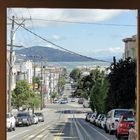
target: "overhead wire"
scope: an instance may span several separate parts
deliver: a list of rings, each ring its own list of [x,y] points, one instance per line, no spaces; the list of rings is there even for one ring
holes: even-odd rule
[[[59,22],[68,23],[72,23],[85,24],[92,24],[102,26],[121,26],[132,27],[136,27],[137,25],[121,24],[117,24],[109,23],[101,23],[89,22],[85,22],[79,21],[81,22],[77,21],[73,21],[61,20],[53,20],[39,19],[34,19],[36,18],[32,19],[33,20],[37,20],[49,22]]]
[[[46,39],[35,33],[27,28],[23,26],[20,26],[23,28],[27,31],[41,39],[46,42],[47,42],[52,45],[57,47],[58,48],[63,50],[71,54],[74,54],[85,58],[91,60],[96,60],[90,57],[86,56],[85,56],[75,52],[69,50],[64,48],[65,47],[61,47],[61,46],[54,43]],[[20,24],[15,21],[15,22],[18,26]],[[11,21],[12,19],[8,17]],[[97,60],[98,60],[98,59],[97,58]],[[103,60],[102,59],[102,61],[103,61]]]

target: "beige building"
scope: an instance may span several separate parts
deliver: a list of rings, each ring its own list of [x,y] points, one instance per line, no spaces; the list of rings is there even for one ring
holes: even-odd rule
[[[125,42],[124,55],[123,57],[124,59],[130,57],[133,59],[137,58],[136,57],[136,35],[132,36],[133,37],[123,39],[124,44]]]

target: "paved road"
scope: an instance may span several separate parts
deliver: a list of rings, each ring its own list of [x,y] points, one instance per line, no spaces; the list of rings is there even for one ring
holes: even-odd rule
[[[7,140],[116,140],[116,138],[114,135],[110,135],[106,133],[101,129],[89,123],[84,120],[85,118],[86,112],[90,110],[89,108],[83,108],[82,105],[78,105],[77,100],[74,102],[70,102],[67,104],[47,104],[47,107],[41,111],[44,113],[45,118],[45,122],[40,123],[36,125],[34,125],[27,127],[18,127],[17,126],[16,131],[11,132],[7,132]],[[66,95],[70,95],[70,86],[66,85],[65,89],[65,93]]]
[[[77,104],[77,102],[73,102],[75,103],[69,103],[64,105],[58,104],[52,104],[48,105],[46,109],[43,110],[45,118],[45,122],[40,123],[36,125],[34,125],[27,127],[17,127],[15,132],[7,132],[7,139],[10,140],[116,140],[115,136],[107,134],[101,129],[89,123],[84,120],[85,116],[85,113],[81,113],[84,112],[85,112],[89,109],[84,109],[82,106]]]

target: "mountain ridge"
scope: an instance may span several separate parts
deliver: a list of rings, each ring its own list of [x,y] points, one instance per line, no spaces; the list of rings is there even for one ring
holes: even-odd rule
[[[27,59],[34,60],[34,61],[43,59],[43,60],[45,59],[50,62],[65,62],[82,61],[104,61],[102,60],[101,60],[85,56],[78,54],[80,55],[76,54],[73,54],[68,52],[53,48],[41,46],[32,46],[32,47],[20,49],[21,50],[15,50],[16,55],[18,59],[24,59],[22,58]]]

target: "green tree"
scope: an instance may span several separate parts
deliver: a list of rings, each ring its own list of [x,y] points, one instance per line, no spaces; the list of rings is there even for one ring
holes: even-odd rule
[[[90,74],[86,76],[85,76],[78,81],[76,85],[77,88],[75,92],[75,95],[78,95],[83,97],[83,96],[87,98],[89,97],[91,89],[92,89],[93,85],[94,85],[97,78],[98,73],[99,73],[98,69],[94,69],[96,70],[91,70]]]
[[[135,61],[130,58],[128,58],[124,60],[120,59],[119,62],[113,62],[111,66],[110,67],[111,72],[110,73],[108,77],[108,78],[110,85],[110,86],[107,98],[106,99],[106,104],[107,110],[109,110],[113,108],[134,108],[135,104],[135,100],[136,98],[135,94],[136,82],[136,66]]]
[[[90,105],[93,111],[94,110],[96,109],[98,113],[99,112],[100,113],[105,112],[105,101],[108,91],[109,84],[108,81],[105,76],[104,72],[100,72],[99,70],[95,70],[92,74],[94,74],[94,76],[92,75],[94,78],[94,83],[90,91]]]
[[[53,92],[51,95],[51,97],[53,100],[58,96],[57,92]]]
[[[30,96],[27,101],[28,103],[28,108],[32,108],[34,114],[34,110],[36,107],[36,109],[40,107],[41,101],[40,95],[38,94],[34,94],[34,92],[31,92]]]
[[[12,96],[12,105],[16,107],[18,110],[19,108],[20,107],[24,105],[27,106],[28,104],[27,100],[29,99],[31,93],[31,89],[30,91],[28,83],[24,80],[17,82],[16,87],[13,91]]]
[[[34,93],[29,87],[28,83],[24,80],[17,82],[16,87],[13,91],[12,96],[12,104],[15,108],[19,109],[19,107],[23,107],[23,106],[29,109],[29,108],[33,108],[32,109],[34,113],[34,108],[38,108],[41,102],[40,96],[39,95]]]
[[[79,80],[81,76],[81,72],[80,69],[76,68],[72,70],[70,74],[70,77],[75,81]]]

